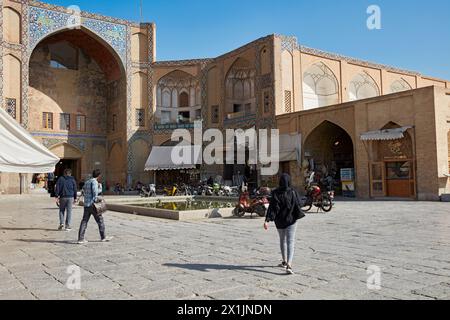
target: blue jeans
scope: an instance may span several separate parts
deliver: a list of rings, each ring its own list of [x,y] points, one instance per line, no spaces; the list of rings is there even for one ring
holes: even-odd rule
[[[74,201],[74,198],[61,198],[60,201],[60,209],[59,211],[60,225],[64,225],[68,228],[71,224],[72,216],[72,209]],[[66,220],[65,217],[65,211],[67,211]]]
[[[280,238],[280,247],[283,261],[289,263],[287,264],[292,265],[293,257],[294,257],[295,245],[295,239],[297,227],[297,223],[296,223],[285,229],[278,229],[279,234]]]
[[[94,211],[92,207],[93,206],[89,207],[85,207],[83,217],[80,225],[79,234],[78,240],[81,241],[85,240],[85,234],[90,217],[93,216],[98,225],[100,236],[102,240],[106,238],[105,233],[105,226],[103,216],[98,216]]]

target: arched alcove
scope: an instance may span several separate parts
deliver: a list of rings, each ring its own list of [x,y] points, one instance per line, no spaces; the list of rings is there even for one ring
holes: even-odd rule
[[[3,7],[3,35],[4,39],[8,42],[17,44],[21,43],[21,16],[19,12],[12,8],[8,7]]]
[[[147,62],[149,61],[148,54],[148,44],[147,36],[144,34],[140,32],[136,33],[134,33],[131,38],[132,54],[132,61],[141,62]]]
[[[354,76],[349,85],[349,100],[352,101],[370,98],[375,97],[380,95],[380,91],[374,79],[366,72],[362,72]]]
[[[329,67],[322,62],[318,62],[309,67],[303,74],[303,108],[306,110],[337,104],[339,103],[339,84],[336,77]]]
[[[390,89],[391,93],[401,92],[404,91],[411,90],[412,88],[410,84],[404,79],[403,78],[401,79],[396,80],[390,85]]]
[[[156,90],[157,94],[157,106],[156,115],[157,121],[161,124],[194,122],[200,113],[201,107],[197,102],[200,97],[196,98],[200,93],[198,79],[186,72],[179,70],[175,70],[162,77],[158,82]]]
[[[250,63],[248,60],[239,57],[233,64],[228,71],[225,80],[226,109],[225,111],[229,118],[255,114],[256,110],[255,83],[256,70]]]

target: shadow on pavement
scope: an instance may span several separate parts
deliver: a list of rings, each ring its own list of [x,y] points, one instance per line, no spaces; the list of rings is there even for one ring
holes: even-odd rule
[[[60,232],[59,230],[55,229],[36,228],[18,228],[4,227],[0,227],[0,231],[4,230],[5,231],[39,231],[56,232]]]
[[[50,240],[44,240],[38,239],[40,240],[34,239],[16,239],[16,241],[19,241],[29,243],[46,243],[63,244],[67,244],[78,245],[77,242],[78,241],[68,241]]]
[[[249,214],[242,217],[232,216],[223,217],[223,219],[230,220],[260,220],[264,219],[264,217],[256,216],[258,215],[253,215],[253,217]]]
[[[286,274],[285,272],[281,273],[274,272],[262,270],[260,269],[266,269],[268,268],[273,269],[276,267],[268,266],[242,266],[230,265],[208,264],[185,264],[167,263],[162,265],[164,266],[178,268],[191,270],[204,272],[208,272],[211,270],[236,270],[251,271],[270,274],[277,275],[277,276]]]

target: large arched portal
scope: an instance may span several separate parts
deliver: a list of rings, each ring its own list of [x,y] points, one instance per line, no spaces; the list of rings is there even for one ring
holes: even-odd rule
[[[345,168],[347,172],[354,171],[354,152],[352,139],[346,131],[340,127],[328,121],[325,121],[311,132],[305,140],[304,149],[305,160],[309,161],[309,170],[316,172],[316,178],[319,179],[331,173],[334,176],[336,184],[336,190],[338,194],[353,195],[355,186],[351,184],[353,177],[341,177],[341,170]],[[343,191],[342,181],[348,188]]]
[[[126,153],[112,159],[107,155],[108,145],[121,141],[126,144],[126,122],[127,116],[126,77],[123,65],[120,58],[108,44],[87,29],[81,29],[61,31],[47,37],[37,44],[30,57],[29,66],[29,130],[42,137],[46,145],[50,146],[66,142],[83,152],[75,165],[80,169],[79,178],[86,179],[95,168],[107,168],[104,177],[109,184],[122,183],[125,178],[109,171],[106,163],[114,163],[114,167],[125,167]]]

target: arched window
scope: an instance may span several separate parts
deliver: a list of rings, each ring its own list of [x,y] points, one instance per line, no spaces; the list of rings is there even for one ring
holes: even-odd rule
[[[306,70],[303,76],[303,90],[304,110],[327,106],[339,103],[339,84],[334,74],[324,63],[320,62],[314,64]]]
[[[412,88],[407,81],[402,78],[402,79],[397,80],[392,83],[390,89],[392,94],[393,93],[405,91],[413,89]]]
[[[358,74],[351,80],[349,87],[349,100],[352,101],[370,98],[375,97],[380,95],[379,90],[377,85],[371,76],[365,72]]]
[[[181,92],[179,96],[179,107],[183,108],[184,107],[189,107],[189,96],[187,92]]]
[[[171,94],[169,90],[164,90],[162,94],[162,106],[165,107],[170,107],[171,105]]]

